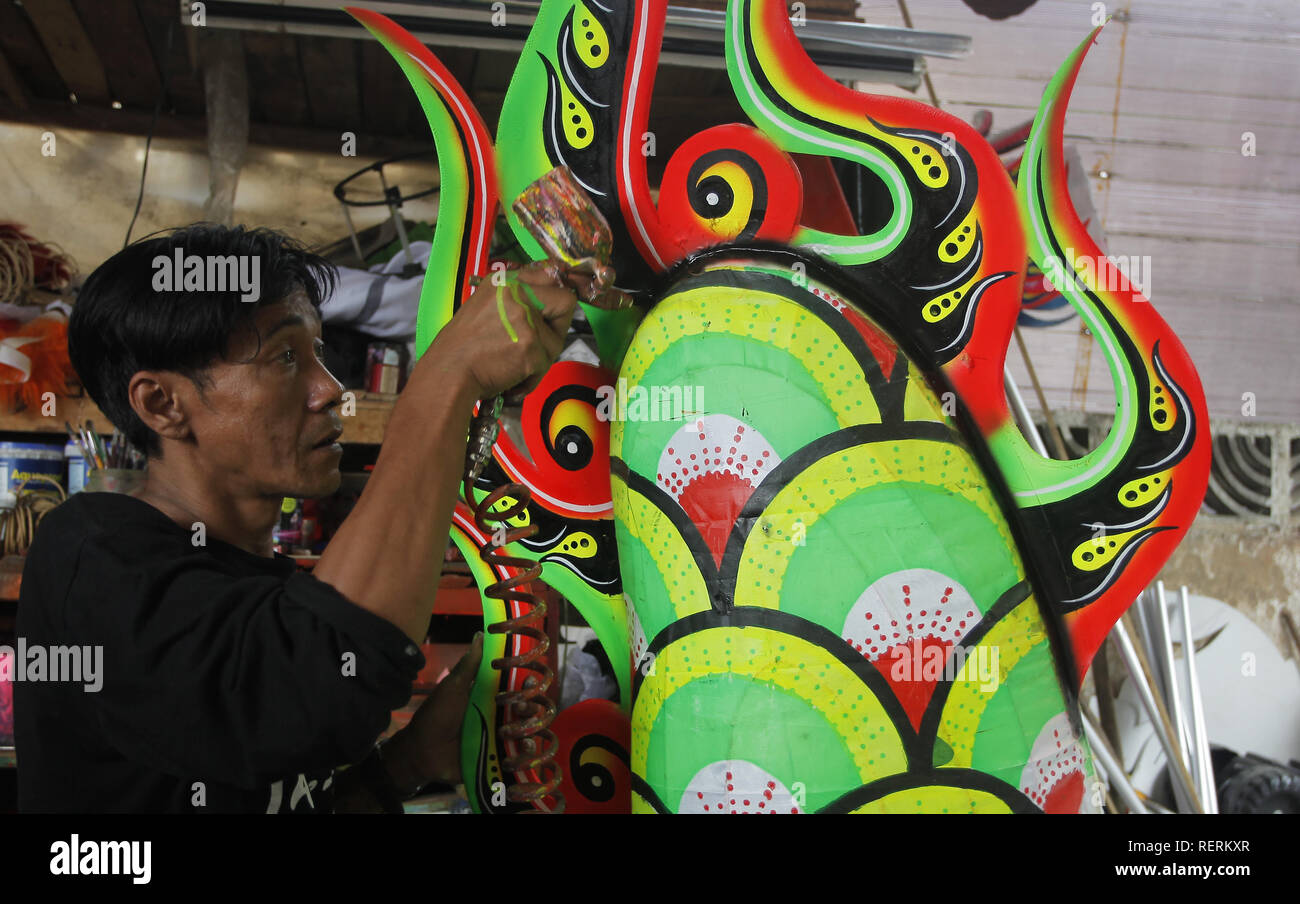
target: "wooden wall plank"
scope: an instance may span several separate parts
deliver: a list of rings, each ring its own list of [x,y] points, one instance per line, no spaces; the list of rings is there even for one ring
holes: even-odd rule
[[[1254,393],[1257,407],[1256,417],[1262,420],[1293,423],[1300,420],[1300,401],[1293,389],[1300,379],[1300,360],[1293,353],[1293,341],[1300,313],[1264,309],[1242,322],[1237,318],[1212,335],[1192,332],[1181,309],[1175,305],[1164,305],[1159,310],[1179,334],[1199,372],[1212,417],[1241,418],[1242,393]],[[1077,321],[1057,327],[1024,331],[1034,366],[1048,400],[1054,406],[1071,407],[1074,390],[1074,369],[1079,346]],[[1091,352],[1085,411],[1112,412],[1115,404],[1110,377],[1096,344]],[[1017,350],[1012,350],[1007,361],[1018,384],[1023,387],[1031,385]],[[1245,306],[1247,312],[1262,306]]]
[[[1289,129],[1300,128],[1300,100],[1293,96],[1228,95],[1220,92],[1164,88],[1142,88],[1125,85],[1119,95],[1119,117],[1150,118],[1157,122],[1183,120],[1208,124],[1221,123],[1271,124]],[[986,74],[974,71],[961,75],[939,76],[936,83],[940,91],[941,104],[946,110],[955,107],[988,108],[995,111],[997,122],[1019,121],[1034,116],[1050,73],[1045,72],[1042,78],[1008,79],[996,73]],[[1069,115],[1090,114],[1109,116],[1115,113],[1116,93],[1113,82],[1105,85],[1077,84],[1070,100]],[[871,85],[870,91],[910,97]]]
[[[1272,104],[1269,111],[1262,105],[1238,104],[1235,100],[1221,96],[1165,94],[1162,113],[1133,109],[1138,100],[1125,88],[1116,111],[1113,93],[1107,107],[1102,110],[1071,99],[1066,121],[1066,133],[1096,138],[1112,136],[1170,144],[1200,145],[1212,140],[1223,146],[1240,146],[1240,133],[1248,128],[1260,135],[1271,131],[1277,139],[1269,143],[1276,152],[1300,155],[1300,101]],[[1017,98],[998,95],[992,86],[980,100],[978,84],[958,97],[941,99],[943,108],[965,119],[976,109],[989,109],[994,113],[995,131],[1035,117],[1037,106],[1024,92]]]
[[[1211,186],[1187,186],[1146,183],[1131,183],[1120,189],[1111,190],[1108,197],[1095,198],[1098,210],[1103,213],[1103,224],[1108,234],[1120,232],[1148,235],[1254,242],[1284,247],[1300,245],[1300,196]]]
[[[1292,351],[1300,320],[1294,287],[1300,275],[1300,143],[1300,58],[1293,38],[1300,29],[1300,5],[1291,0],[1131,0],[1122,5],[1129,21],[1111,21],[1090,53],[1075,88],[1065,126],[1067,142],[1075,146],[1090,173],[1094,201],[1111,254],[1150,256],[1151,299],[1188,348],[1200,372],[1213,416],[1240,419],[1241,393],[1256,393],[1259,419],[1300,422],[1300,358]],[[978,16],[960,4],[910,3],[916,28],[971,35],[973,52],[962,60],[929,59],[933,82],[943,107],[966,120],[978,109],[993,110],[995,130],[1017,124],[1035,114],[1042,90],[1060,63],[1090,29],[1091,3],[1039,2],[1024,13],[999,23]],[[1078,320],[1058,327],[1025,331],[1036,367],[1052,404],[1067,405],[1079,395],[1074,376],[1080,348]],[[1095,347],[1087,360],[1086,409],[1109,412],[1114,405],[1105,364]],[[1242,156],[1242,132],[1255,134],[1255,156]],[[1023,388],[1028,377],[1013,351],[1010,366]],[[885,8],[889,0],[867,0],[863,13]],[[1094,176],[1102,168],[1112,176],[1104,180]]]
[[[1295,249],[1291,247],[1252,242],[1229,242],[1217,240],[1186,240],[1148,235],[1136,235],[1114,229],[1106,235],[1108,253],[1151,257],[1151,297],[1159,309],[1162,303],[1209,305],[1229,310],[1238,303],[1265,302],[1275,306],[1300,305],[1295,289],[1294,274]]]

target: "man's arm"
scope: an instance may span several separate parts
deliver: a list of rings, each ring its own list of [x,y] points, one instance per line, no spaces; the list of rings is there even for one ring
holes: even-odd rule
[[[560,352],[577,299],[541,268],[520,270],[519,279],[529,283],[543,308],[541,313],[487,282],[465,303],[419,361],[393,411],[376,465],[360,500],[327,547],[312,573],[360,606],[394,623],[416,643],[424,641],[463,470],[467,433],[474,403],[540,377]]]

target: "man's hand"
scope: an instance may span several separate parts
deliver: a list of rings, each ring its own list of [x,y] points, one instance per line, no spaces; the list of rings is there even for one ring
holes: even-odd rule
[[[505,273],[506,285],[498,285],[490,278],[477,288],[435,340],[425,359],[453,361],[471,380],[478,398],[490,398],[517,387],[520,393],[531,389],[560,354],[577,301],[574,292],[562,283],[550,265],[534,264]]]
[[[411,795],[430,782],[456,784],[461,781],[460,758],[460,730],[482,654],[482,634],[478,633],[469,650],[418,709],[406,728],[396,733],[383,747],[383,763],[400,797]],[[382,803],[364,782],[363,769],[355,767],[341,771],[337,779],[334,806],[335,813],[376,813],[382,811]]]
[[[466,301],[419,360],[394,407],[375,468],[364,493],[317,563],[314,574],[361,607],[397,625],[413,643],[421,643],[426,633],[465,459],[466,444],[474,402],[509,392],[533,389],[560,352],[577,302],[573,290],[561,286],[555,266],[539,263],[507,275],[507,285],[497,286],[489,279]]]
[[[475,677],[481,661],[483,636],[479,632],[469,650],[419,707],[406,728],[393,737],[384,748],[385,760],[394,780],[402,790],[412,793],[420,787],[434,781],[455,785],[461,781],[460,756],[460,731]]]

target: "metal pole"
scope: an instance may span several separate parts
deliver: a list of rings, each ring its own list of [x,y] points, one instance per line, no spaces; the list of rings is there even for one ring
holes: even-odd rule
[[[1062,460],[1068,460],[1069,456],[1065,448],[1063,439],[1050,407],[1047,402],[1034,368],[1018,325],[1013,328],[1013,332],[1039,403],[1045,418],[1047,430],[1057,457]]]
[[[1036,451],[1045,458],[1051,458],[1039,432],[1030,415],[1017,386],[1008,369],[1004,367],[1004,387],[1014,415],[1022,432]]]
[[[340,202],[348,227],[350,238],[360,266],[365,269],[365,261],[355,228],[347,204],[340,200]]]
[[[1081,707],[1084,723],[1084,727],[1097,762],[1104,770],[1110,784],[1135,814],[1150,814],[1149,809],[1144,805],[1110,746],[1104,734],[1094,721],[1086,707]]]
[[[1141,701],[1152,723],[1153,729],[1165,752],[1172,785],[1175,791],[1185,802],[1189,809],[1199,813],[1204,812],[1190,775],[1185,767],[1162,702],[1152,691],[1149,675],[1150,671],[1140,651],[1134,644],[1122,618],[1115,624],[1114,633],[1128,672],[1134,683]]]
[[[1160,647],[1158,617],[1155,611],[1156,599],[1154,588],[1148,586],[1139,596],[1136,604],[1130,611],[1136,622],[1136,634],[1147,663],[1163,661],[1163,655],[1156,655]],[[1163,699],[1167,696],[1163,673],[1157,669],[1155,674],[1151,677],[1153,691]]]
[[[1093,763],[1095,773],[1098,778],[1097,785],[1102,791],[1103,803],[1103,809],[1108,807],[1111,813],[1117,814],[1121,812],[1112,795],[1110,789],[1116,785],[1110,777],[1100,757],[1094,754]]]
[[[1109,644],[1103,641],[1094,657],[1091,671],[1097,696],[1100,726],[1107,738],[1112,740],[1116,759],[1123,763],[1123,749],[1120,741],[1114,703],[1115,699],[1114,684],[1111,679],[1110,668]]]
[[[1193,739],[1189,730],[1188,720],[1182,708],[1174,657],[1163,581],[1156,584],[1156,602],[1160,633],[1160,660],[1173,724],[1176,731],[1184,762],[1194,778],[1200,773],[1199,750],[1193,749]],[[1205,793],[1202,787],[1202,800]]]
[[[1189,598],[1187,589],[1184,585],[1180,591],[1187,671],[1190,689],[1192,717],[1192,727],[1199,754],[1200,780],[1207,813],[1218,813],[1217,791],[1214,784],[1212,763],[1198,676],[1194,661],[1194,639],[1191,631]]]
[[[413,265],[414,260],[410,250],[409,242],[399,210],[401,197],[400,190],[395,191],[389,187],[381,164],[375,168],[380,178],[382,188],[395,228],[396,233],[404,253],[407,266]]]

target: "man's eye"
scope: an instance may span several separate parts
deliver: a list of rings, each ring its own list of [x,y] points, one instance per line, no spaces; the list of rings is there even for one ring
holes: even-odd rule
[[[296,363],[296,354],[294,350],[290,348],[281,353],[279,357],[281,361],[287,364],[291,364]]]
[[[325,354],[325,347],[324,343],[319,341],[313,344],[313,348],[316,358],[323,361]]]

